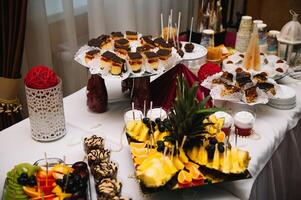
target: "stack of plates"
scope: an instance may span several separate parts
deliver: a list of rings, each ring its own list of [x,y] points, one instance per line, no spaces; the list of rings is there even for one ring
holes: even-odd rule
[[[286,110],[294,108],[296,105],[296,92],[291,88],[287,86],[283,85],[279,85],[280,87],[278,91],[277,92],[277,98],[271,99],[268,103],[268,105],[277,109]]]

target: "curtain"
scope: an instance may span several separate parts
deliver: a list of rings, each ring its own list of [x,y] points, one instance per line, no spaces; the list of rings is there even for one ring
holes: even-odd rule
[[[171,9],[173,9],[173,23],[177,23],[178,12],[181,11],[181,31],[185,31],[193,14],[196,18],[196,8],[199,0],[102,0],[89,0],[85,1],[71,0],[29,0],[28,7],[27,25],[25,41],[25,50],[23,64],[23,75],[35,65],[45,65],[51,67],[60,77],[63,81],[63,88],[64,96],[68,95],[78,90],[86,85],[89,76],[88,71],[73,60],[75,52],[91,38],[96,37],[102,34],[109,34],[113,31],[123,31],[130,30],[137,31],[143,34],[151,34],[155,36],[160,34],[160,13],[163,13],[165,26],[167,26],[167,20]],[[58,13],[52,14],[48,12],[50,6],[55,3],[58,4],[60,8]],[[87,4],[80,7],[76,7],[79,2]]]
[[[20,111],[21,107],[18,97],[18,92],[21,75],[20,71],[22,62],[23,50],[24,45],[25,25],[26,20],[27,0],[22,1],[16,0],[2,0],[0,3],[0,49],[0,131],[23,119]]]

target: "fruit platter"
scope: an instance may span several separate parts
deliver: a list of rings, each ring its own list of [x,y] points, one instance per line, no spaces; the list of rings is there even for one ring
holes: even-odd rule
[[[32,200],[52,200],[85,199],[90,200],[91,198],[89,176],[89,172],[86,163],[81,161],[71,165],[65,164],[61,159],[53,158],[46,159],[42,159],[33,164],[27,163],[22,163],[18,164],[8,172],[3,192],[2,200],[18,200],[16,199],[25,200],[29,199]]]
[[[142,111],[132,110],[132,118],[130,118],[131,111],[125,112],[125,133],[127,137],[136,173],[136,177],[139,182],[144,193],[150,193],[162,190],[169,190],[180,189],[242,179],[250,178],[251,176],[247,169],[250,159],[249,153],[230,144],[228,139],[229,133],[225,128],[225,118],[214,114],[220,109],[214,108],[209,108],[206,106],[209,96],[200,102],[197,101],[195,97],[198,86],[197,84],[189,88],[185,78],[179,75],[177,83],[177,96],[172,108],[169,112],[155,110],[142,113]]]
[[[73,59],[83,66],[89,68],[91,74],[98,74],[105,78],[118,78],[125,79],[128,77],[137,77],[150,76],[160,74],[174,66],[182,60],[203,57],[207,55],[207,50],[201,45],[190,43],[182,43],[174,39],[165,39],[161,37],[154,37],[150,35],[145,35],[132,31],[126,31],[125,33],[119,32],[112,32],[111,35],[102,35],[96,38],[89,40],[87,45],[85,45],[78,50]]]

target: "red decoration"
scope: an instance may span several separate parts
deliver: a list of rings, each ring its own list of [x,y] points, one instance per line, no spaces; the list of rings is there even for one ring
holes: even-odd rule
[[[37,89],[44,89],[56,86],[59,82],[59,80],[57,76],[54,71],[47,67],[43,66],[35,66],[37,67],[33,67],[27,74],[24,80],[26,86],[30,88]]]
[[[105,112],[107,110],[108,102],[108,96],[105,84],[104,79],[102,78],[98,75],[92,75],[88,82],[87,87],[87,104],[90,110],[94,112],[101,113]]]
[[[203,65],[202,65],[198,72],[198,77],[200,82],[202,82],[209,76],[211,76],[215,74],[220,72],[221,70],[221,69],[218,65],[211,63],[207,63]]]
[[[176,77],[181,74],[183,74],[187,81],[190,88],[194,83],[198,82],[198,78],[184,65],[183,64],[179,64],[174,67],[153,81],[152,80],[150,88],[151,90],[151,98],[154,104],[154,106],[159,106],[166,110],[169,110],[172,106],[173,103],[176,96]],[[196,96],[199,101],[203,99],[203,89],[200,87],[197,91],[197,92]],[[211,106],[209,103],[206,105]]]

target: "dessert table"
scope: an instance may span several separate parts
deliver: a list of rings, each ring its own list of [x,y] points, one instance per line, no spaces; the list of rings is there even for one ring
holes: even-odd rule
[[[45,143],[36,142],[31,137],[29,119],[26,119],[0,132],[0,188],[3,188],[6,174],[13,166],[21,162],[33,162],[44,157],[44,152],[47,152],[47,157],[61,157],[66,156],[66,162],[71,163],[79,160],[83,160],[85,155],[82,142],[84,137],[92,134],[96,134],[103,137],[106,142],[106,146],[112,151],[112,161],[118,162],[118,179],[122,182],[123,186],[122,195],[137,199],[246,199],[259,197],[260,193],[269,192],[261,190],[269,183],[263,181],[262,177],[273,170],[266,170],[266,167],[271,167],[270,162],[274,159],[275,153],[279,156],[275,159],[285,158],[291,152],[279,153],[279,151],[287,151],[281,143],[286,142],[288,147],[294,147],[298,148],[296,139],[293,146],[287,138],[296,133],[299,126],[298,122],[301,116],[301,92],[299,83],[290,84],[297,91],[297,106],[293,109],[284,111],[275,109],[264,105],[257,106],[256,111],[256,118],[255,131],[258,137],[244,138],[239,138],[237,146],[250,152],[251,160],[248,168],[253,177],[251,179],[219,184],[212,186],[206,186],[179,191],[167,192],[161,192],[151,195],[143,195],[140,190],[139,185],[134,177],[134,170],[129,148],[125,135],[123,132],[124,126],[123,115],[125,111],[129,110],[130,101],[123,97],[120,91],[120,80],[106,80],[106,84],[108,88],[109,102],[109,110],[102,114],[91,113],[86,106],[86,88],[83,88],[77,92],[65,98],[64,101],[67,135],[61,139],[53,142]],[[92,186],[93,199],[96,199],[94,187]],[[295,167],[301,166],[299,161]],[[290,168],[283,166],[287,170]],[[270,187],[272,191],[275,187]],[[233,137],[229,140],[233,141]],[[300,157],[296,159],[300,161]]]

